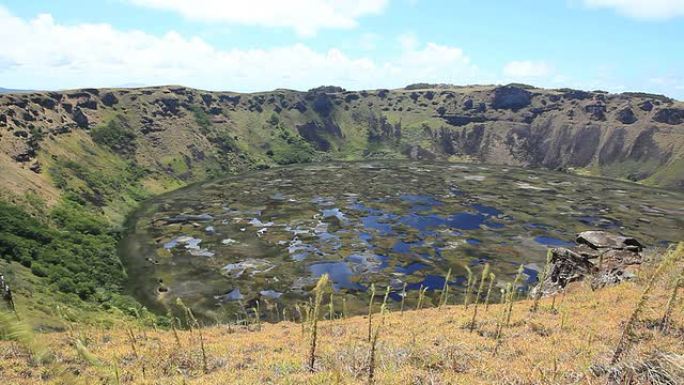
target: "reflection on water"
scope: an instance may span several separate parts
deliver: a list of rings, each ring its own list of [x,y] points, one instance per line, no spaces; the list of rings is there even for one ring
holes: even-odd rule
[[[131,218],[130,229],[120,248],[127,263],[132,291],[150,307],[161,310],[179,297],[203,315],[239,313],[242,306],[259,301],[284,308],[305,301],[318,276],[329,274],[338,296],[345,298],[350,314],[365,305],[370,284],[391,289],[391,298],[398,299],[405,285],[407,305],[413,302],[420,287],[428,289],[428,300],[435,300],[444,286],[446,273],[451,268],[452,297],[462,296],[467,264],[477,275],[488,261],[501,284],[511,279],[520,264],[525,264],[525,279],[532,285],[545,258],[547,247],[570,246],[576,232],[599,227],[635,236],[647,244],[660,245],[681,239],[683,226],[682,195],[629,184],[512,168],[501,171],[493,166],[391,162],[360,163],[311,165],[262,171],[202,183],[153,199]],[[157,290],[163,280],[164,290]]]

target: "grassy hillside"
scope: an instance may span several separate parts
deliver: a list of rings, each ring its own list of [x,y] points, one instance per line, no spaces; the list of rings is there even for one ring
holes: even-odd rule
[[[373,315],[371,327],[374,343],[368,342],[369,318],[361,317],[318,322],[314,371],[309,370],[312,322],[297,324],[288,320],[277,324],[261,324],[253,319],[247,324],[232,324],[185,330],[158,329],[145,316],[138,320],[122,321],[110,327],[92,327],[64,320],[64,331],[34,336],[24,333],[21,342],[0,341],[0,377],[13,384],[266,384],[611,384],[679,384],[684,378],[684,316],[680,301],[676,301],[667,331],[660,330],[660,322],[672,293],[678,269],[658,279],[644,306],[638,305],[653,272],[653,268],[645,268],[636,281],[595,291],[584,284],[573,284],[565,294],[543,299],[537,312],[531,312],[531,301],[513,302],[510,323],[506,321],[509,304],[480,305],[473,325],[474,306],[452,305],[419,310],[409,309]],[[616,362],[610,363],[628,323],[628,343]],[[190,316],[178,314],[178,322],[185,327],[194,324]],[[635,322],[627,323],[636,307],[640,310]],[[325,302],[319,313],[327,314]],[[380,298],[373,309],[380,311]],[[371,366],[374,380],[368,380]],[[43,364],[35,364],[40,356]]]

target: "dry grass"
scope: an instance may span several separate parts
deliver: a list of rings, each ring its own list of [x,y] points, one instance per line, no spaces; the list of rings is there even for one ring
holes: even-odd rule
[[[500,305],[490,305],[490,311],[481,315],[475,333],[469,333],[467,326],[472,317],[472,309],[456,306],[391,313],[386,316],[381,339],[377,342],[374,380],[375,384],[581,384],[632,383],[668,384],[681,379],[684,353],[684,316],[681,303],[677,304],[671,318],[671,327],[667,335],[658,331],[659,320],[671,293],[671,285],[663,280],[654,289],[633,330],[634,344],[616,367],[608,365],[625,323],[638,301],[645,282],[628,283],[593,292],[585,284],[577,284],[564,296],[561,312],[551,310],[551,298],[543,298],[536,313],[529,312],[531,300],[514,303],[510,326],[504,327],[497,355],[492,355],[495,344],[496,317],[507,310]],[[306,362],[309,346],[308,336],[301,334],[300,325],[288,322],[262,325],[262,331],[249,331],[246,327],[224,326],[203,328],[203,341],[208,361],[206,373],[196,331],[178,331],[179,345],[173,332],[150,330],[130,336],[125,325],[108,330],[99,328],[80,328],[79,350],[67,333],[50,333],[37,336],[55,354],[50,364],[37,365],[26,351],[14,342],[0,341],[0,376],[2,384],[36,384],[40,383],[91,384],[366,384],[369,346],[366,317],[353,317],[346,320],[319,321],[316,372],[310,373]],[[92,360],[107,364],[108,370],[92,364]],[[93,356],[91,360],[83,359],[84,348]]]

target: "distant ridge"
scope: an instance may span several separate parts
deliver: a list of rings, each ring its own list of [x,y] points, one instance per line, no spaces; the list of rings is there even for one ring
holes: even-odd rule
[[[32,90],[28,90],[10,89],[0,87],[0,94],[17,93],[26,93],[35,92]]]

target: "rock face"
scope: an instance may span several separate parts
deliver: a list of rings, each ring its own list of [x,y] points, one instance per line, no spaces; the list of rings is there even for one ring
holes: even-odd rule
[[[624,124],[632,124],[636,122],[638,120],[632,109],[628,107],[619,110],[616,117],[618,121]]]
[[[301,160],[359,160],[371,158],[401,158],[447,160],[552,169],[635,181],[684,191],[684,103],[658,95],[635,93],[613,94],[563,89],[549,90],[518,84],[503,86],[456,86],[423,84],[419,86],[389,90],[347,91],[337,87],[323,87],[304,92],[283,89],[257,93],[210,92],[181,87],[152,87],[133,89],[81,90],[0,95],[0,154],[0,174],[9,176],[10,170],[25,181],[14,184],[17,194],[24,193],[23,186],[50,182],[20,170],[40,158],[48,159],[61,156],[59,149],[66,141],[80,142],[86,136],[99,135],[101,141],[134,143],[133,150],[115,153],[127,162],[136,161],[141,168],[154,172],[171,173],[185,181],[195,181],[205,177],[208,170],[232,172],[243,167],[268,167],[279,162],[272,152],[302,154]],[[129,134],[124,138],[117,136],[117,125]],[[84,154],[75,154],[73,161],[79,162]],[[84,142],[86,147],[101,144]]]
[[[73,119],[77,126],[81,128],[88,128],[89,124],[89,122],[88,118],[78,106],[74,110],[73,115]]]
[[[518,110],[527,106],[530,105],[532,98],[532,94],[527,90],[513,86],[497,87],[494,91],[492,99],[492,107],[496,109],[505,109]]]
[[[110,107],[118,103],[118,99],[112,92],[108,92],[103,95],[101,99],[104,105]]]
[[[684,109],[672,108],[666,108],[657,111],[653,118],[654,121],[671,125],[679,125],[684,124]]]
[[[547,278],[533,289],[530,293],[533,297],[538,294],[540,290],[542,295],[554,294],[562,290],[570,283],[587,278],[591,280],[592,288],[596,289],[608,285],[618,283],[633,277],[635,266],[640,265],[642,261],[641,253],[643,246],[637,239],[603,231],[586,231],[577,235],[576,240],[577,246],[570,248],[559,247],[551,249],[551,260]]]

